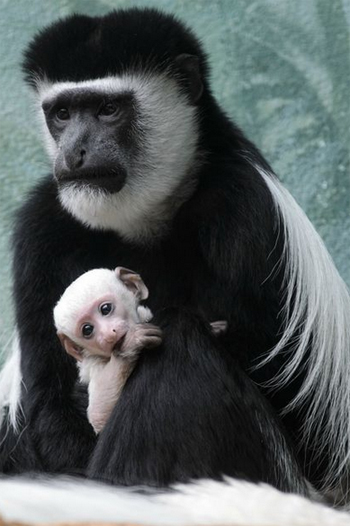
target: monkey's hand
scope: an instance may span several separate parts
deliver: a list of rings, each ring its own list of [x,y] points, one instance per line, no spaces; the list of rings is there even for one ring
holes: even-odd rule
[[[138,323],[131,327],[123,339],[121,346],[117,351],[117,355],[125,359],[133,360],[137,358],[141,350],[145,348],[149,349],[159,346],[162,342],[162,332],[160,328],[149,323]]]
[[[227,321],[223,320],[219,320],[219,321],[212,322],[210,323],[212,331],[214,335],[219,336],[225,333],[226,333],[228,325]]]

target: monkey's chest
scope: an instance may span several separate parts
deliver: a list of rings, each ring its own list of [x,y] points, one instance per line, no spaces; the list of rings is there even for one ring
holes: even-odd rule
[[[83,265],[90,268],[105,267],[112,269],[118,266],[123,266],[140,274],[149,291],[149,297],[146,304],[155,312],[161,309],[174,306],[187,306],[203,312],[210,317],[218,316],[223,309],[219,304],[218,298],[223,298],[223,291],[218,291],[218,284],[214,282],[213,278],[208,270],[197,245],[195,238],[187,238],[186,240],[168,239],[152,246],[140,246],[124,243],[112,235],[105,235],[103,243],[99,244],[98,251],[95,243],[91,249],[85,252],[89,260],[88,264]]]

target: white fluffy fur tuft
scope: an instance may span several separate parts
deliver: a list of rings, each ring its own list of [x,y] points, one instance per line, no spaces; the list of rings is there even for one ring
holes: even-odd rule
[[[8,416],[14,430],[17,431],[18,427],[18,413],[20,410],[20,400],[22,380],[20,365],[20,349],[18,337],[16,333],[13,339],[11,354],[8,357],[0,373],[0,430],[4,420],[6,411],[8,410]]]
[[[350,522],[350,515],[344,512],[336,511],[297,495],[286,494],[266,485],[260,485],[229,479],[225,482],[202,480],[192,484],[175,486],[176,491],[153,494],[148,488],[138,494],[135,488],[117,488],[95,483],[61,479],[33,480],[16,478],[0,480],[0,512],[6,520],[30,522],[71,522],[75,521],[133,523],[149,525],[187,525],[274,526],[348,526]]]
[[[299,369],[302,363],[306,359],[306,377],[298,394],[286,410],[306,405],[307,411],[303,432],[304,439],[313,445],[321,457],[328,451],[333,455],[331,468],[324,488],[335,486],[340,477],[349,473],[350,447],[350,295],[321,239],[303,211],[275,176],[258,167],[260,173],[268,187],[273,198],[279,216],[279,226],[285,237],[284,258],[286,269],[284,279],[286,289],[285,304],[282,312],[284,323],[283,333],[280,341],[263,363],[267,362],[288,346],[291,350],[291,357],[288,364],[271,383],[271,386],[280,386],[288,382]],[[308,347],[311,341],[312,350],[308,357]]]

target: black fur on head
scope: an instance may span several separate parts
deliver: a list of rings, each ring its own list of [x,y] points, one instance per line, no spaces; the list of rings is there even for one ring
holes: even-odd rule
[[[187,28],[172,15],[165,14],[155,9],[134,9],[113,11],[103,17],[92,17],[75,14],[59,21],[46,28],[35,37],[26,50],[23,65],[26,81],[35,88],[37,80],[46,79],[52,82],[71,81],[76,82],[91,79],[101,78],[122,73],[148,69],[161,72],[170,69],[176,72],[178,65],[176,58],[182,55],[193,55],[198,57],[199,72],[204,84],[207,73],[207,66],[205,57],[198,41],[191,31]]]

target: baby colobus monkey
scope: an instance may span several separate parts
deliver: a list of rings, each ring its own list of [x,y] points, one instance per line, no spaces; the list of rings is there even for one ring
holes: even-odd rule
[[[96,433],[100,432],[108,419],[125,383],[133,370],[141,350],[158,346],[163,342],[161,328],[149,323],[153,316],[149,308],[139,303],[148,298],[148,290],[139,274],[123,267],[117,267],[114,271],[107,269],[94,269],[85,273],[75,280],[67,288],[54,308],[54,319],[58,336],[66,352],[75,358],[78,364],[80,381],[88,386],[89,397],[88,418]],[[210,323],[213,333],[218,335],[226,331],[227,322],[221,320]]]
[[[77,360],[81,382],[88,385],[89,395],[88,418],[96,433],[102,430],[116,402],[127,379],[134,368],[140,351],[145,348],[152,348],[161,344],[162,338],[161,328],[148,323],[152,318],[152,312],[139,302],[148,298],[148,290],[139,274],[122,267],[117,267],[114,271],[106,269],[94,269],[81,275],[66,289],[54,309],[54,318],[58,336],[67,353]]]

